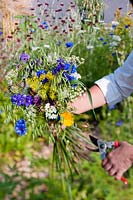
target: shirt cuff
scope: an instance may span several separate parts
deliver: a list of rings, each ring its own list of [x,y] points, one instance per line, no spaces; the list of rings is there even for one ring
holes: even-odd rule
[[[121,101],[122,101],[122,96],[119,90],[119,88],[117,88],[114,78],[114,75],[112,74],[109,75],[104,77],[95,82],[96,86],[97,84],[98,86],[101,90],[102,91],[108,105],[111,106],[112,106]]]

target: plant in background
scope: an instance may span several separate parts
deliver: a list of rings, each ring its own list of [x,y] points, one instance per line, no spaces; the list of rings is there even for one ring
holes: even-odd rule
[[[86,0],[82,1],[82,8],[83,6],[81,13],[82,11],[81,16],[81,20],[82,18],[83,22],[87,21],[90,25],[95,26],[95,24],[101,21],[102,19],[103,21],[103,1],[101,0],[93,0],[87,1],[89,0]]]

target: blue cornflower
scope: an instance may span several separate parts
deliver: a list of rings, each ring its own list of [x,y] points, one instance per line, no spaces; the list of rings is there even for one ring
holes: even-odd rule
[[[116,27],[115,23],[114,25],[113,23],[112,28],[115,29]]]
[[[107,43],[108,42],[103,42],[103,45],[106,45]]]
[[[69,63],[65,63],[64,70],[70,71],[69,70],[71,66],[71,64]]]
[[[113,57],[117,55],[116,54],[115,52],[112,52],[112,55]]]
[[[42,24],[43,28],[46,29],[48,28],[48,23],[44,21]]]
[[[105,39],[103,38],[99,38],[100,41],[103,41]]]
[[[124,123],[123,120],[119,120],[116,124],[116,126],[120,126]]]
[[[70,75],[67,73],[63,73],[63,76],[69,81],[76,80],[76,78],[75,77]]]
[[[73,47],[74,43],[72,42],[66,42],[65,44],[67,48],[69,48]]]
[[[111,36],[112,36],[115,34],[113,33],[108,34]]]
[[[41,74],[46,74],[48,72],[46,70],[42,69],[38,71],[37,70],[36,74],[39,78]]]
[[[72,66],[71,73],[73,73],[77,72],[77,68],[76,70],[77,66],[73,65]]]
[[[24,119],[19,119],[18,121],[17,119],[15,126],[15,130],[17,134],[23,136],[21,135],[25,135],[27,130],[26,127],[26,123]]]
[[[4,34],[2,33],[4,32],[0,31],[0,36]]]
[[[129,29],[129,25],[125,25],[126,30],[128,27]]]
[[[27,53],[22,53],[20,56],[20,62],[21,60],[24,64],[25,63],[30,59],[30,55],[26,54]]]

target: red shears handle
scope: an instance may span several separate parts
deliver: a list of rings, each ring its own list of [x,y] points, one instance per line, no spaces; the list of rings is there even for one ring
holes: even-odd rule
[[[121,178],[120,180],[126,185],[128,184],[128,180],[126,178],[122,177]],[[114,147],[116,148],[120,146],[120,142],[116,141],[114,143]]]
[[[114,147],[116,148],[120,146],[120,142],[116,141],[114,143]]]

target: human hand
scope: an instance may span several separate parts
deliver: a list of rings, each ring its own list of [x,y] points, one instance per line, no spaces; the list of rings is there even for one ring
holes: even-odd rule
[[[120,146],[117,148],[113,150],[109,153],[107,154],[106,158],[102,161],[102,165],[104,169],[108,172],[110,176],[114,176],[117,180],[120,180],[124,172],[125,172],[132,166],[133,162],[133,146],[126,142],[121,142]]]

